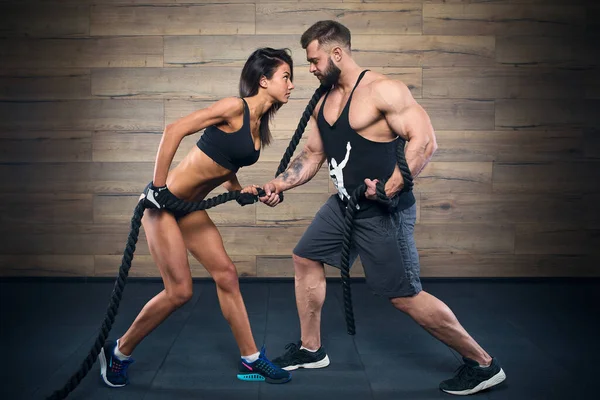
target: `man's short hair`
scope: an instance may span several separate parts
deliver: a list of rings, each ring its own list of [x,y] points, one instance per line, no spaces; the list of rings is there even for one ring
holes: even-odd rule
[[[320,46],[334,44],[338,44],[343,46],[350,50],[351,50],[351,34],[349,29],[340,23],[332,20],[325,20],[323,21],[319,21],[314,24],[303,33],[300,41],[303,49],[306,49],[312,41],[317,40]]]

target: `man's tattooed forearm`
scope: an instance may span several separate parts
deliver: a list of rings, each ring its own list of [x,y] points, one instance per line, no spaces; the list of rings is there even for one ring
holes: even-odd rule
[[[293,160],[288,168],[282,175],[282,179],[286,182],[291,183],[296,180],[297,180],[300,175],[302,170],[303,170],[306,159],[306,154],[305,150],[301,150],[303,151]]]

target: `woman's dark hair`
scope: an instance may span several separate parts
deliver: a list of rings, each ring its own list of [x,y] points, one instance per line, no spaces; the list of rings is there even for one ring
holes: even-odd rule
[[[239,88],[240,97],[250,97],[258,94],[260,80],[263,75],[268,79],[272,78],[276,70],[281,64],[285,63],[289,65],[291,74],[290,78],[293,82],[293,61],[291,57],[289,49],[275,49],[267,47],[255,50],[249,57],[242,70],[240,79]],[[262,147],[269,145],[272,139],[269,123],[277,111],[283,104],[276,101],[261,117],[260,128],[260,136]]]

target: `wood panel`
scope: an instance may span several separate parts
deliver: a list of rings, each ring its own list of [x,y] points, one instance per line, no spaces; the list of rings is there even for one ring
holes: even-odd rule
[[[504,224],[491,224],[485,223],[439,224],[420,224],[415,226],[415,241],[420,254],[489,254],[513,254],[515,243],[515,226]]]
[[[598,170],[599,162],[549,162],[547,163],[495,163],[493,171],[493,189],[495,193],[536,193],[544,200],[544,195],[569,192],[583,194],[597,191]]]
[[[535,6],[521,5],[481,4],[425,4],[423,8],[423,34],[432,34],[459,35],[467,34],[490,35],[529,35],[536,34],[548,36],[556,36],[581,31],[585,23],[585,11],[583,7],[544,5]]]
[[[558,194],[553,196],[541,196],[537,194],[471,193],[466,194],[458,193],[443,194],[433,193],[421,193],[420,203],[421,215],[421,223],[455,224],[483,222],[488,223],[534,223],[541,222],[568,225],[585,223],[585,216],[581,211],[584,206],[584,202],[579,195]]]
[[[0,164],[0,178],[4,183],[0,188],[0,193],[20,193],[24,195],[30,193],[91,193],[93,189],[93,185],[91,181],[91,177],[92,163],[75,163],[26,163]]]
[[[403,34],[420,34],[422,19],[421,14],[422,6],[419,2],[403,4],[383,3],[372,3],[368,4],[362,3],[302,3],[275,3],[269,4],[257,3],[256,8],[256,34],[296,34],[303,32],[318,20],[334,19],[348,27],[353,34],[384,34],[388,35]]]
[[[254,4],[228,4],[158,5],[150,6],[143,5],[129,6],[125,5],[116,7],[102,5],[92,6],[90,11],[91,19],[90,34],[94,36],[113,35],[199,35],[203,34],[216,35],[255,34],[255,9]]]
[[[558,129],[581,128],[600,126],[600,116],[597,112],[600,107],[600,101],[596,100],[507,100],[497,100],[495,119],[496,129]]]
[[[96,224],[13,224],[9,227],[0,227],[0,233],[5,240],[0,241],[0,254],[29,255],[122,255],[126,246],[130,227],[129,223]],[[140,232],[135,254],[149,254],[146,238],[142,228]]]
[[[585,98],[588,99],[596,99],[596,100],[600,99],[600,68],[594,68],[585,72]]]
[[[291,100],[283,107],[279,110],[273,119],[271,125],[271,130],[274,138],[290,140],[298,127],[302,116],[309,102],[303,98],[298,100]],[[308,123],[303,134],[303,138],[308,138],[311,132],[311,124]],[[312,88],[316,90],[317,86]]]
[[[92,145],[91,132],[87,131],[4,131],[0,130],[0,162],[5,163],[17,163],[21,162],[32,163],[55,162],[87,162],[92,160]]]
[[[91,82],[89,69],[46,69],[24,70],[0,70],[0,100],[43,100],[76,99],[90,98],[90,88]]]
[[[419,103],[429,115],[434,129],[447,130],[488,130],[494,128],[494,102],[483,100],[454,99],[450,100],[444,99],[420,99]]]
[[[584,134],[581,130],[573,129],[564,131],[446,131],[436,130],[436,137],[438,148],[433,157],[433,161],[477,162],[490,161],[513,162],[564,161],[572,161],[581,160],[590,155],[585,155],[584,149],[590,149],[590,143],[584,144]]]
[[[244,255],[253,254],[257,256],[271,255],[276,256],[289,256],[306,228],[305,226],[265,226],[231,227],[225,226],[219,228],[226,250],[229,255]]]
[[[527,36],[520,35],[518,36],[500,36],[496,37],[496,59],[498,63],[504,64],[546,66],[575,67],[580,67],[592,65],[597,65],[594,55],[587,46],[583,37],[573,36],[554,37],[538,36],[539,35]]]
[[[12,255],[3,253],[0,257],[0,276],[7,277],[13,276],[20,277],[26,276],[37,277],[70,276],[77,277],[94,275],[94,257],[90,255]]]
[[[547,3],[549,0],[419,0],[329,0],[328,3],[412,3],[435,4],[446,3],[451,4],[490,3],[494,4],[498,3],[505,4],[534,4]],[[141,4],[145,5],[154,4],[189,4],[198,3],[198,0],[101,0],[103,4],[113,4],[117,5],[122,4]],[[551,0],[551,4],[587,4],[588,0]],[[100,0],[62,0],[61,3],[70,4],[76,3],[79,4],[98,4]],[[251,0],[254,3],[276,3],[280,2],[289,3],[298,3],[305,0]],[[210,0],[210,3],[248,3],[250,0]],[[51,3],[57,0],[31,0],[41,3]],[[6,2],[15,2],[18,0],[2,0]]]
[[[56,101],[46,102],[28,101],[22,102],[0,101],[0,129],[7,130],[93,130],[149,130],[162,131],[164,127],[164,111],[163,102],[159,100],[73,100],[71,101]]]
[[[522,68],[514,67],[493,67],[423,68],[423,76],[424,98],[454,98],[487,99],[517,98],[562,99],[580,99],[586,90],[585,80],[587,71],[575,71],[567,69],[533,68]]]
[[[397,36],[387,35],[354,35],[352,39],[352,53],[353,57],[359,65],[406,67],[431,66],[478,66],[495,65],[495,38],[490,36],[434,36],[430,35],[414,36],[402,36],[401,41]]]
[[[284,202],[272,208],[262,204],[256,208],[256,225],[262,225],[266,224],[273,225],[308,225],[313,219],[316,213],[330,196],[330,193],[311,193],[307,194],[290,192],[285,194]]]
[[[473,254],[469,255],[457,254],[445,255],[425,254],[420,256],[421,270],[421,276],[426,277],[596,277],[600,276],[600,271],[597,267],[598,260],[588,256],[580,255],[572,256],[550,255],[487,255]]]
[[[593,159],[597,160],[600,159],[600,129],[587,129],[584,133],[584,146],[585,150],[584,153],[586,158]]]
[[[96,195],[94,198],[93,217],[94,223],[120,223],[130,221],[139,198],[139,194],[133,195]],[[257,207],[268,207],[263,205],[250,205],[242,207],[235,201],[231,201],[210,209],[207,212],[214,223],[218,225],[240,225],[244,226],[253,225],[256,220],[256,211]],[[227,191],[221,188],[215,190],[205,198],[207,199]]]
[[[475,162],[439,162],[435,161],[428,164],[423,170],[415,181],[415,189],[422,193],[430,192],[447,193],[489,193],[492,189],[492,163]]]
[[[414,98],[418,99],[423,97],[423,76],[421,68],[405,68],[383,67],[366,67],[366,68],[385,75],[390,79],[401,81],[409,88]]]
[[[133,258],[129,275],[131,277],[155,277],[159,275],[158,268],[150,255],[139,255],[135,254]],[[95,276],[112,276],[117,277],[119,268],[121,264],[121,256],[104,256],[98,255],[93,258]],[[240,277],[251,277],[256,276],[256,257],[252,256],[230,256],[236,267]],[[188,260],[193,278],[203,278],[210,277],[210,275],[203,265],[189,255]]]
[[[550,3],[553,5],[559,5],[563,4],[570,5],[581,5],[586,4],[587,0],[423,0],[424,4],[475,4],[483,3],[488,4],[544,4]],[[383,1],[394,1],[392,0],[380,0]],[[353,0],[342,0],[345,1],[355,1]],[[118,0],[110,0],[113,1],[120,1]],[[378,0],[372,0],[375,1],[380,1]]]
[[[586,24],[586,29],[585,33],[592,43],[598,38],[600,37],[600,6],[595,2],[589,2],[589,0],[586,4],[586,17],[587,15]],[[581,0],[579,1],[585,1]]]
[[[101,224],[118,223],[124,223],[131,220],[135,208],[139,200],[139,194],[135,195],[103,195],[94,195],[93,200],[93,222]]]
[[[273,35],[242,35],[170,36],[164,38],[164,66],[169,67],[205,66],[228,67],[242,67],[252,52],[259,47],[290,48],[295,68],[303,65],[307,67],[306,54],[300,45],[300,35],[296,34],[290,35],[277,34]]]
[[[279,163],[284,155],[290,143],[290,139],[274,139],[269,146],[261,150],[260,161],[269,161]],[[291,160],[300,153],[305,145],[307,140],[307,136],[303,135],[303,137],[298,144],[293,154]]]
[[[84,68],[107,67],[163,67],[163,37],[153,36],[155,37],[117,37],[95,38],[61,39],[0,39],[0,68]]]
[[[156,158],[163,131],[151,132],[109,131],[95,131],[92,137],[92,157],[93,161],[102,162],[154,162]],[[194,147],[200,135],[193,134],[183,138],[174,156],[172,166],[180,162],[189,152]]]
[[[515,254],[561,254],[588,255],[597,254],[597,250],[600,245],[600,230],[584,229],[576,227],[567,228],[561,225],[545,223],[538,223],[534,224],[520,224],[516,226],[515,249]]]
[[[90,183],[93,188],[93,192],[97,194],[135,194],[139,195],[147,184],[153,179],[154,166],[154,162],[98,162],[93,164],[93,167],[90,172]]]
[[[600,134],[597,32],[598,7],[580,0],[333,0],[323,3],[288,0],[76,0],[36,0],[26,6],[19,1],[0,0],[0,14],[10,17],[0,31],[0,173],[4,202],[0,209],[0,276],[115,276],[126,244],[131,216],[141,190],[152,178],[156,153],[165,125],[227,96],[237,96],[239,76],[248,56],[258,47],[290,48],[295,66],[295,89],[289,102],[277,114],[272,125],[274,144],[263,150],[259,163],[239,170],[240,184],[263,184],[272,179],[310,97],[319,83],[309,70],[299,36],[318,19],[338,19],[352,30],[352,54],[359,65],[404,82],[432,119],[439,149],[416,180],[417,216],[416,238],[424,276],[468,277],[553,276],[599,276],[597,250],[600,244]],[[320,207],[334,190],[325,164],[312,181],[287,193],[284,203],[274,208],[259,204],[241,207],[233,201],[207,211],[223,235],[224,244],[242,276],[293,277],[292,250]],[[142,228],[131,276],[159,277]],[[174,158],[173,167],[182,160],[203,132],[185,137]],[[193,277],[209,277],[205,269],[190,256]],[[358,259],[351,276],[365,276]],[[339,277],[339,270],[326,266],[327,277]],[[296,155],[312,132],[307,128]],[[225,192],[218,186],[208,197]]]
[[[164,111],[165,121],[164,119],[165,126],[178,120],[179,119],[188,115],[195,111],[208,107],[216,101],[212,100],[168,100],[168,99],[164,101]]]
[[[80,37],[89,35],[89,7],[83,6],[67,6],[55,3],[50,5],[40,4],[33,7],[29,4],[16,4],[0,5],[0,13],[4,16],[1,31],[4,37],[24,36],[29,37]]]
[[[49,193],[39,194],[33,194],[7,193],[2,196],[3,200],[0,204],[0,220],[2,224],[9,224],[9,225],[22,223],[31,224],[60,223],[87,223],[92,222],[92,194]]]
[[[600,229],[600,209],[597,207],[600,203],[600,192],[597,193],[587,194],[583,196],[584,208],[584,214],[586,223],[583,226],[588,229]]]
[[[203,67],[181,69],[169,68],[135,68],[97,69],[92,72],[92,94],[97,97],[122,98],[139,98],[144,99],[161,98],[192,98],[217,100],[221,98],[238,95],[238,87],[241,68],[237,67],[204,68]]]
[[[60,0],[61,2],[69,4],[71,3],[113,5],[159,5],[163,6],[168,5],[179,5],[205,3],[209,2],[212,3],[252,3],[266,0],[188,0]],[[46,2],[53,2],[57,0],[35,0],[33,1]],[[12,0],[3,0],[7,2]],[[335,0],[339,2],[343,0]],[[576,1],[580,0],[573,0]]]

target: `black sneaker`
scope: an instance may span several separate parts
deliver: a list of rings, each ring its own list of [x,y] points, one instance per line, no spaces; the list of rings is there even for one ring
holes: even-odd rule
[[[249,363],[244,360],[240,360],[239,368],[238,379],[246,381],[264,381],[275,384],[285,383],[291,380],[291,374],[288,372],[274,365],[266,358],[264,345],[261,349],[259,357],[256,361]]]
[[[99,355],[101,376],[106,384],[111,387],[122,387],[129,383],[127,372],[129,365],[135,361],[132,359],[120,361],[114,354],[114,352],[116,345],[116,341],[107,341],[101,350]]]
[[[274,364],[288,371],[295,370],[299,368],[322,368],[326,367],[331,363],[322,345],[316,352],[311,352],[304,349],[300,349],[301,345],[301,341],[297,343],[290,343],[285,347],[287,351],[283,356],[278,357],[273,360]]]
[[[499,363],[495,358],[492,358],[492,364],[488,367],[482,368],[476,361],[463,357],[464,364],[458,368],[456,375],[451,379],[441,382],[439,387],[443,391],[450,394],[459,395],[468,395],[473,394],[499,384],[505,380],[506,376]]]

